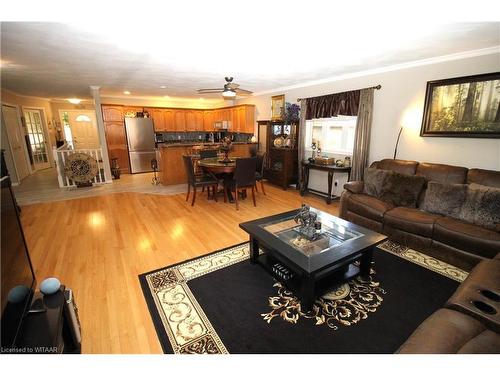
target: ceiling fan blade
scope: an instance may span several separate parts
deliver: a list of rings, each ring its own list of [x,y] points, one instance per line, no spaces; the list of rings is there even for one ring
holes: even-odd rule
[[[235,89],[239,87],[241,85],[234,83],[230,82],[232,83],[227,83],[225,86],[229,87],[227,88]]]
[[[222,88],[218,89],[214,88],[212,89],[198,89],[197,92],[200,93],[219,93],[224,91],[224,89]]]
[[[239,94],[252,94],[253,92],[248,90],[237,88],[234,90]]]

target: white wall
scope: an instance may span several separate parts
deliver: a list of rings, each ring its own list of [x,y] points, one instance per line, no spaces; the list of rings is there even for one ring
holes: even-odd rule
[[[295,103],[298,98],[316,96],[374,86],[379,84],[383,87],[375,92],[374,107],[370,154],[369,158],[370,162],[384,158],[392,158],[397,134],[401,125],[408,126],[404,129],[398,148],[398,158],[413,160],[496,170],[500,170],[500,139],[446,138],[419,137],[427,81],[500,71],[500,50],[494,54],[462,58],[367,75],[304,87],[274,92],[237,101],[237,104],[247,103],[256,105],[257,120],[271,119],[271,96],[284,93],[287,102]],[[326,180],[318,182],[319,174],[315,174],[312,184],[326,187]],[[340,187],[344,184],[339,182]],[[342,191],[338,188],[337,193]]]

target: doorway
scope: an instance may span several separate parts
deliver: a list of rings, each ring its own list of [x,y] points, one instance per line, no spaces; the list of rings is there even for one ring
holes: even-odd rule
[[[22,133],[19,113],[16,107],[8,105],[2,105],[2,117],[2,124],[5,128],[8,140],[8,142],[14,165],[15,173],[17,177],[17,181],[20,181],[30,174],[29,159],[25,147],[25,139]]]
[[[40,110],[34,109],[24,109],[24,116],[29,146],[28,152],[30,157],[30,161],[35,171],[50,168],[51,166],[49,161],[47,141],[42,121],[42,116]]]
[[[100,143],[97,128],[96,116],[94,111],[66,110],[62,110],[60,113],[61,119],[64,126],[64,131],[66,142],[74,148],[72,149],[97,149],[100,147]]]

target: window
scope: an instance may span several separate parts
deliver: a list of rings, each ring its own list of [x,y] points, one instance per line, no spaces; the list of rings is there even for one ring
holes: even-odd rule
[[[352,155],[354,144],[354,140],[357,117],[355,116],[340,116],[329,118],[306,120],[306,129],[305,146],[306,150],[311,151],[311,145],[313,141],[318,142],[322,152]]]

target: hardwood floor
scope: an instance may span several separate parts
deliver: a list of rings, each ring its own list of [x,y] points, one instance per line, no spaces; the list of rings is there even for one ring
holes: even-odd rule
[[[266,184],[266,196],[257,193],[257,207],[253,207],[252,199],[240,200],[240,210],[236,211],[234,204],[206,200],[206,192],[198,197],[194,208],[185,201],[185,194],[164,196],[158,195],[126,192],[57,202],[35,204],[22,207],[22,222],[38,283],[47,277],[54,276],[73,289],[79,310],[82,327],[83,353],[162,353],[138,280],[139,274],[159,268],[248,240],[247,235],[237,226],[241,222],[297,208],[304,202],[333,214],[338,215],[338,202],[327,206],[323,198],[311,196],[301,197],[295,189],[285,190]]]

